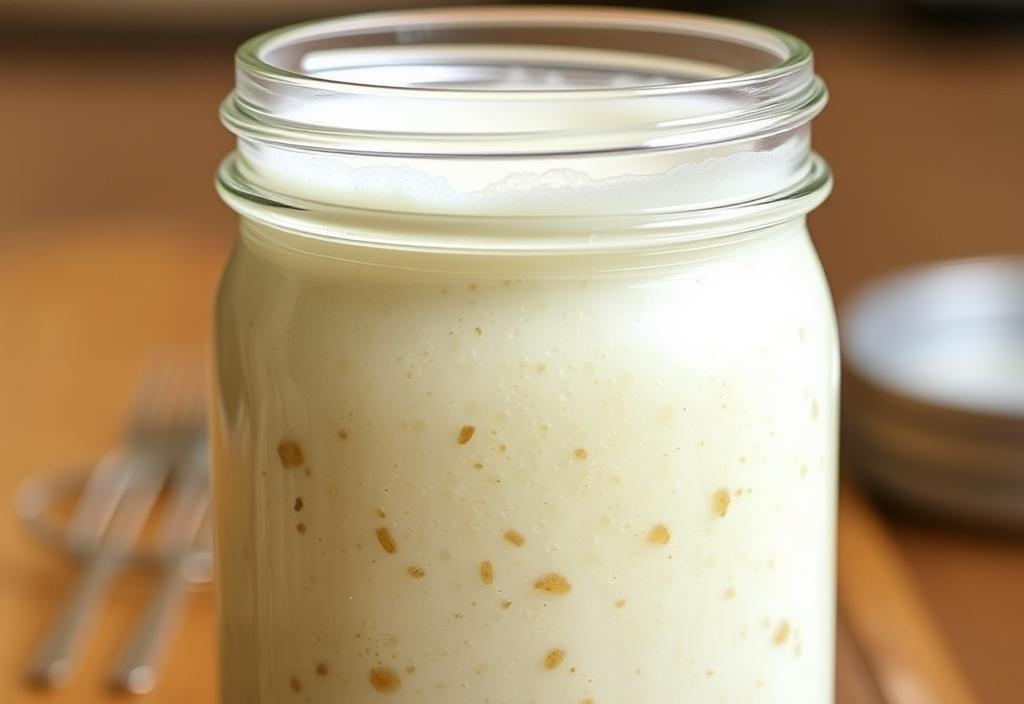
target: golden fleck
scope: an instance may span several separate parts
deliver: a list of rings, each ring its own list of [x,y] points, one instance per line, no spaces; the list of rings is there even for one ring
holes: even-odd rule
[[[369,675],[369,680],[374,689],[380,692],[393,692],[398,690],[402,684],[398,676],[391,668],[385,667],[375,667],[370,670]]]
[[[587,699],[582,700],[580,704],[594,704],[594,700],[590,698],[585,698]]]
[[[481,462],[474,462],[472,466],[473,469],[479,471],[483,469],[485,465]]]
[[[424,569],[418,566],[410,566],[407,568],[407,572],[410,577],[418,579],[424,577],[425,573]]]
[[[534,581],[534,588],[553,594],[560,595],[564,595],[570,592],[572,587],[565,577],[557,573],[550,573]]]
[[[588,454],[587,450],[584,448],[578,448],[574,450],[574,456],[578,459],[582,460],[587,458]]]
[[[316,665],[315,671],[318,676],[323,677],[327,675],[329,671],[327,663],[321,662]]]
[[[376,514],[381,518],[386,518],[386,514],[383,508],[379,506],[376,510]]]
[[[728,490],[723,488],[716,491],[713,496],[713,512],[720,517],[724,517],[728,510],[731,500]]]
[[[310,477],[312,473],[309,467],[307,466],[306,466],[302,468],[306,477]]]
[[[542,363],[536,365],[536,372],[539,374],[544,374],[546,371],[546,365]]]
[[[493,567],[491,561],[482,561],[479,566],[479,570],[481,581],[486,585],[492,584],[494,577]]]
[[[806,464],[802,464],[800,467],[800,475],[802,478],[807,476],[808,470],[808,468]]]
[[[296,512],[301,511],[304,505],[303,499],[301,497],[297,496],[295,499],[293,507]]]
[[[627,602],[625,598],[619,598],[615,603],[615,608],[621,609],[625,606]]]
[[[735,596],[735,590],[731,587],[725,589],[724,594],[725,599],[733,599]]]
[[[470,283],[468,287],[470,291],[474,291],[478,290],[478,284],[474,283]]]
[[[498,450],[503,453],[507,451],[507,445],[506,443],[502,443],[498,446]]]
[[[658,524],[650,530],[647,536],[647,542],[652,545],[665,545],[670,541],[671,535],[667,528],[662,524]]]
[[[713,676],[715,672],[712,668],[707,668],[705,671],[705,676],[709,678]]]
[[[398,552],[397,545],[393,537],[387,527],[380,527],[376,529],[376,534],[378,541],[383,549],[390,554],[394,554]]]
[[[304,461],[304,454],[298,443],[293,440],[282,440],[277,447],[277,451],[281,462],[284,467],[297,467],[302,465]]]
[[[552,670],[556,668],[561,664],[565,657],[565,650],[558,648],[552,648],[545,654],[544,663],[545,668]]]
[[[789,636],[790,630],[789,622],[784,620],[779,623],[774,632],[773,637],[773,641],[775,645],[781,645],[785,643]]]
[[[300,693],[302,690],[302,684],[299,679],[295,677],[290,677],[289,683],[291,690],[296,693]]]
[[[304,535],[306,531],[306,525],[301,522],[296,524],[296,529],[297,531],[300,535]]]
[[[475,427],[471,425],[463,425],[458,434],[457,440],[458,444],[463,445],[467,444],[472,438],[475,432]]]
[[[512,529],[508,529],[503,534],[504,539],[509,542],[518,547],[522,546],[526,541],[525,537],[518,532]]]
[[[349,436],[349,432],[345,429],[340,429],[338,432],[338,437],[343,440],[347,440]]]
[[[410,674],[415,673],[416,669],[415,665],[408,665],[405,669],[406,673]]]

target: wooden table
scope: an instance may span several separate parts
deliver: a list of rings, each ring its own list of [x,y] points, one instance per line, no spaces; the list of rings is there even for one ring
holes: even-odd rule
[[[66,40],[56,43],[14,41],[0,44],[2,65],[19,67],[0,74],[0,134],[4,134],[0,189],[6,200],[0,215],[0,600],[0,702],[102,702],[105,670],[147,595],[147,579],[138,574],[119,583],[98,639],[70,690],[42,695],[23,688],[19,678],[27,655],[73,576],[68,564],[24,539],[8,510],[17,480],[30,471],[95,457],[115,441],[134,379],[147,349],[198,344],[207,337],[209,301],[233,234],[233,217],[214,197],[212,172],[231,141],[215,122],[216,105],[231,85],[230,41],[188,42],[187,52],[169,41],[112,46]],[[836,194],[811,220],[816,239],[840,304],[853,287],[878,273],[925,259],[1024,251],[1020,211],[1024,187],[1024,43],[1017,36],[970,41],[875,26],[788,24],[814,44],[833,93],[832,105],[816,125],[816,144],[835,168]],[[887,525],[925,600],[982,703],[1015,704],[1024,690],[1024,544],[1019,539],[924,523],[890,513]],[[214,659],[211,598],[197,595],[168,662],[163,684],[146,702],[214,702]],[[846,704],[863,701],[845,689]]]

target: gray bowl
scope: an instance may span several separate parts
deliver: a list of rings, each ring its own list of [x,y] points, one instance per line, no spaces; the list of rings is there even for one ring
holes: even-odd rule
[[[985,258],[922,266],[885,277],[857,293],[841,313],[845,374],[844,399],[844,448],[854,469],[878,491],[893,499],[930,511],[967,519],[1024,528],[1024,258]]]

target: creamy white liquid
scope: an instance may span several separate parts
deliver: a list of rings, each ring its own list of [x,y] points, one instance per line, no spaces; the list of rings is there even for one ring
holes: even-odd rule
[[[726,257],[683,267],[671,276],[530,280],[528,271],[512,272],[509,281],[452,275],[445,281],[387,270],[377,272],[280,248],[281,236],[244,237],[228,274],[221,305],[219,370],[225,416],[218,431],[217,480],[224,703],[272,703],[302,701],[359,704],[385,700],[410,703],[705,702],[819,703],[831,701],[832,673],[836,368],[833,323],[817,262],[799,225]],[[572,591],[556,596],[533,586],[548,573],[564,575]],[[381,693],[371,682],[375,668],[388,668],[399,688]],[[297,466],[284,466],[279,451],[290,454],[291,442],[302,451]],[[565,650],[564,660],[553,670],[543,665],[551,649]],[[387,528],[398,549],[392,555],[377,538]],[[648,538],[659,525],[671,536],[663,545]],[[502,536],[511,528],[526,538],[518,548]],[[493,582],[485,585],[480,572],[484,560],[493,566]],[[466,444],[457,442],[466,425],[476,429]]]
[[[223,703],[400,704],[825,704],[832,701],[837,373],[835,328],[826,285],[802,222],[796,221],[735,244],[647,257],[629,273],[607,274],[608,259],[466,255],[389,250],[296,235],[246,221],[223,284],[218,315],[219,406],[214,426]],[[502,192],[489,172],[388,165],[378,181],[357,178],[361,164],[281,152],[249,156],[275,190],[327,200],[413,211],[442,198],[442,210],[492,211]],[[616,196],[615,211],[626,212],[652,194],[615,187],[636,173],[610,175],[608,160],[575,161],[571,212],[589,197],[598,211]],[[566,200],[532,185],[508,208],[520,214],[554,213]],[[762,171],[715,171],[723,186],[772,181]],[[686,163],[682,188],[709,188]],[[433,197],[415,188],[419,178],[439,185]],[[531,164],[537,183],[552,176],[546,165]],[[665,161],[645,176],[666,175],[677,165]],[[373,226],[351,221],[338,232],[365,231]]]

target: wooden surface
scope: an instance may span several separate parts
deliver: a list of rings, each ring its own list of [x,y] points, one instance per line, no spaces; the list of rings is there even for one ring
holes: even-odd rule
[[[4,157],[0,178],[0,409],[0,702],[103,702],[106,669],[146,595],[146,578],[135,575],[119,584],[98,636],[70,690],[38,694],[20,686],[20,668],[73,575],[67,564],[30,543],[16,528],[9,509],[15,484],[26,472],[94,457],[114,442],[143,354],[150,348],[196,343],[207,336],[209,303],[221,263],[233,235],[233,217],[212,194],[212,173],[231,141],[215,121],[216,106],[231,85],[231,41],[113,43],[25,40],[0,42],[0,62],[16,69],[0,73],[0,124]],[[921,260],[1024,251],[1020,211],[1024,182],[1024,43],[1019,36],[964,38],[872,25],[817,25],[791,21],[783,25],[813,42],[833,101],[816,126],[815,142],[835,169],[836,195],[811,219],[818,246],[840,303],[855,286],[878,273]],[[889,514],[886,524],[897,542],[888,557],[902,559],[924,614],[931,616],[981,703],[1016,704],[1024,691],[1024,542],[1017,538],[969,531]],[[199,594],[173,647],[161,689],[141,701],[213,704],[212,599]],[[872,659],[848,647],[841,655],[843,704],[874,701],[855,673]],[[843,570],[868,569],[850,557]]]
[[[850,679],[862,684],[870,683],[871,696],[883,702],[905,704],[974,704],[977,700],[920,593],[908,568],[878,514],[852,481],[844,481],[841,487],[839,506],[839,538],[838,591],[840,618],[844,631],[839,638],[839,646],[860,656],[864,673]],[[866,692],[856,694],[866,703],[871,700]],[[840,666],[846,663],[842,658],[854,659],[845,652],[839,660]]]

